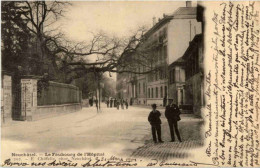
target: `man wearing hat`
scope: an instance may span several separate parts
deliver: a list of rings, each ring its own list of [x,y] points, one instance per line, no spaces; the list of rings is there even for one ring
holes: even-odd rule
[[[163,142],[161,138],[161,122],[160,118],[161,114],[157,109],[156,111],[156,104],[152,104],[152,107],[153,109],[150,113],[148,117],[148,121],[150,122],[152,131],[153,140],[156,144],[157,143],[157,139],[156,134],[157,132],[158,140],[161,144]]]
[[[180,115],[181,114],[179,109],[177,105],[173,103],[169,105],[166,108],[165,113],[165,117],[167,118],[170,130],[171,138],[172,139],[171,142],[175,142],[174,131],[175,129],[175,132],[180,143],[181,142],[182,142],[178,128],[178,121],[180,121],[181,120]],[[172,129],[174,128],[174,130]]]

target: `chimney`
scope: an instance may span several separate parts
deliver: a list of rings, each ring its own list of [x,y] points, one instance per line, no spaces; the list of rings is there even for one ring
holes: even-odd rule
[[[192,7],[192,2],[190,1],[186,1],[186,7]]]
[[[156,23],[156,17],[153,17],[153,27]]]

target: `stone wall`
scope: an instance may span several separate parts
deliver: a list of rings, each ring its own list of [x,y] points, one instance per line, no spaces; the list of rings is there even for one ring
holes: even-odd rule
[[[27,116],[27,120],[30,121],[34,120],[33,121],[46,118],[53,117],[60,115],[69,113],[74,112],[81,110],[82,107],[80,103],[73,103],[75,104],[71,104],[53,105],[41,106],[37,106],[35,110],[31,116]]]
[[[50,117],[56,116],[62,114],[73,112],[80,110],[82,108],[81,101],[77,103],[70,103],[62,104],[56,105],[58,104],[50,105],[43,105],[39,106],[37,102],[37,82],[40,78],[30,77],[26,77],[21,80],[22,91],[21,96],[21,104],[22,108],[21,113],[21,118],[23,118],[28,121],[37,120]],[[81,100],[81,97],[76,99]],[[55,94],[55,93],[56,92],[52,93]],[[80,96],[80,95],[81,94],[77,95]]]

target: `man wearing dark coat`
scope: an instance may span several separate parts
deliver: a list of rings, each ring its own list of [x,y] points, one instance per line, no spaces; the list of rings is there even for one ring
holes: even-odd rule
[[[127,110],[128,108],[128,100],[126,98],[125,104]]]
[[[153,110],[150,113],[148,117],[148,121],[150,122],[151,126],[153,139],[154,143],[158,143],[157,142],[156,134],[157,132],[158,140],[161,144],[163,142],[161,138],[161,122],[160,118],[161,114],[157,109],[156,111],[156,104],[153,104],[152,106]]]
[[[109,107],[109,98],[106,102],[107,106],[108,109]]]
[[[117,104],[118,102],[116,98],[114,100],[114,107],[117,107]]]
[[[111,109],[113,105],[113,101],[111,97],[110,102],[110,107]]]
[[[121,102],[121,109],[124,109],[124,100],[122,98],[120,104]]]
[[[180,111],[177,105],[176,104],[172,104],[167,106],[166,105],[165,115],[168,121],[169,126],[170,130],[171,138],[171,142],[174,142],[175,140],[173,128],[174,127],[175,132],[179,141],[182,142],[178,128],[178,122],[180,119]]]
[[[120,102],[118,99],[117,104],[117,110],[119,110]]]

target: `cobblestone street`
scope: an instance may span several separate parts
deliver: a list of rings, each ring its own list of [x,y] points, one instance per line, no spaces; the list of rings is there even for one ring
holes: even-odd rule
[[[162,137],[165,142],[161,144],[154,144],[152,140],[151,129],[147,119],[150,109],[141,107],[131,107],[127,110],[119,110],[103,107],[101,113],[97,114],[95,107],[84,108],[80,111],[41,120],[29,122],[13,121],[11,124],[2,126],[2,157],[7,157],[11,155],[10,151],[14,152],[70,152],[74,151],[102,152],[106,151],[107,154],[119,156],[131,156],[137,158],[154,158],[158,159],[185,158],[191,156],[190,151],[203,145],[200,134],[200,130],[203,123],[202,119],[196,118],[190,114],[181,114],[182,119],[179,123],[179,127],[183,142],[170,142],[170,134],[167,122],[164,116],[164,110],[160,109],[162,116]]]
[[[195,130],[197,130],[201,128],[202,122],[195,119],[187,119],[191,116],[187,116],[183,119],[187,121],[180,122],[180,132],[183,139],[181,143],[177,141],[173,142],[169,142],[170,138],[169,127],[168,129],[168,124],[164,122],[162,126],[162,135],[164,142],[165,143],[160,143],[154,144],[152,140],[151,139],[151,135],[148,135],[144,138],[146,138],[146,144],[143,146],[134,151],[132,155],[134,157],[140,157],[147,158],[151,159],[156,158],[160,160],[166,160],[174,158],[186,158],[192,155],[189,151],[196,148],[203,146],[203,140],[201,140],[200,133]]]

